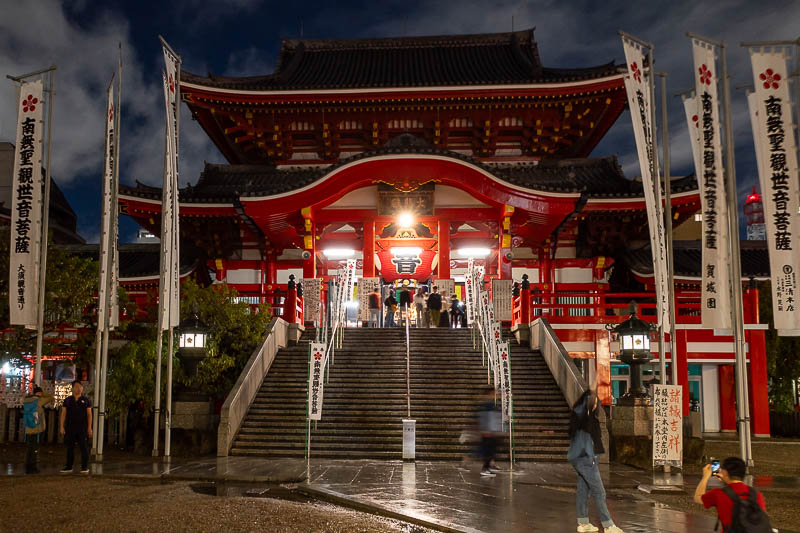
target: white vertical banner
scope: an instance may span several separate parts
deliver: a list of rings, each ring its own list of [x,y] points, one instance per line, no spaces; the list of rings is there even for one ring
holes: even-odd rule
[[[308,389],[308,416],[310,420],[320,420],[322,413],[323,392],[324,378],[324,369],[327,358],[326,351],[326,347],[324,343],[310,342],[310,363]]]
[[[504,321],[511,321],[512,317],[512,300],[513,280],[507,279],[492,279],[492,302],[495,316],[497,320]]]
[[[359,319],[361,321],[369,321],[369,295],[373,292],[379,292],[380,286],[380,277],[362,277],[358,282]]]
[[[116,160],[116,144],[114,95],[113,84],[110,84],[107,91],[107,105],[105,135],[105,148],[102,187],[102,199],[101,222],[99,278],[98,303],[98,329],[103,330],[107,323],[111,327],[111,310],[108,306],[109,300],[108,291],[116,280],[112,279],[109,285],[109,275],[114,275],[109,270],[109,255],[115,253],[116,247],[112,241],[114,219],[116,214],[113,203],[114,180]]]
[[[728,257],[729,239],[739,237],[729,235],[727,204],[719,112],[718,77],[716,66],[716,47],[704,41],[692,39],[699,136],[698,161],[702,166],[695,168],[700,192],[702,216],[701,321],[706,328],[731,330],[731,302],[729,261]]]
[[[302,280],[303,294],[303,306],[304,320],[308,322],[318,322],[321,320],[320,311],[320,305],[322,285],[322,278],[306,278]]]
[[[659,174],[657,157],[655,153],[655,126],[652,122],[652,106],[649,79],[651,75],[650,68],[645,72],[645,58],[642,45],[624,36],[622,40],[628,72],[624,79],[633,126],[635,140],[642,178],[647,213],[652,255],[654,263],[654,277],[656,288],[658,324],[668,333],[671,329],[668,300],[670,292],[667,286],[667,269],[666,244],[662,206],[661,189],[658,178]]]
[[[343,303],[350,302],[354,300],[353,293],[354,295],[355,283],[356,261],[357,260],[351,259],[347,260],[346,271],[345,288],[344,299]]]
[[[755,90],[752,97],[751,115],[755,115],[758,130],[754,132],[756,148],[759,153],[759,175],[762,194],[770,263],[774,325],[780,334],[797,335],[800,328],[800,317],[797,311],[798,285],[798,272],[800,268],[800,214],[798,205],[800,201],[797,147],[790,94],[788,65],[789,51],[787,46],[767,51],[751,48],[750,52]]]
[[[698,112],[697,96],[682,96],[689,135],[695,171],[698,183],[700,183],[700,177],[702,174],[702,163],[700,145],[700,122]]]
[[[165,100],[167,119],[167,154],[170,183],[172,190],[170,197],[172,214],[170,230],[172,234],[170,241],[171,248],[169,269],[170,271],[168,283],[169,291],[169,326],[176,327],[180,321],[180,296],[179,292],[180,260],[179,196],[179,146],[180,62],[180,58],[175,55],[167,44],[162,39],[162,47],[165,63]]]
[[[162,191],[162,212],[160,248],[162,260],[159,287],[159,303],[163,310],[160,327],[163,331],[170,328],[172,322],[170,318],[172,308],[174,265],[173,256],[175,249],[173,244],[176,213],[174,197],[177,193],[174,183],[174,173],[173,169],[174,163],[170,123],[169,83],[166,74],[162,74],[162,79],[164,91],[165,107],[167,113],[166,120],[166,132],[164,172]]]
[[[653,465],[667,465],[680,467],[682,463],[683,433],[682,422],[682,387],[678,385],[654,385],[654,397],[653,402],[654,406],[653,443]]]
[[[510,349],[509,342],[505,341],[498,344],[501,383],[502,391],[502,405],[503,421],[505,422],[510,419],[510,394],[511,390],[510,365]]]
[[[465,301],[468,323],[469,324],[473,324],[475,317],[474,292],[474,262],[471,257],[468,261],[467,271],[465,281]]]
[[[23,325],[34,330],[37,326],[41,238],[47,238],[47,231],[42,232],[43,180],[42,174],[43,108],[43,84],[41,80],[30,82],[22,82],[18,89],[17,110],[16,143],[13,162],[10,239],[9,294],[10,325]]]

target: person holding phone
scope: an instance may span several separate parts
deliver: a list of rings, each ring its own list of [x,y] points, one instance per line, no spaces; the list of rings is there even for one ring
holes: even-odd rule
[[[715,507],[724,532],[739,530],[732,527],[734,523],[741,524],[742,516],[752,517],[753,522],[759,529],[751,529],[756,531],[771,531],[767,517],[764,497],[760,492],[744,483],[743,479],[746,474],[746,463],[738,457],[730,457],[721,462],[715,460],[704,466],[701,480],[695,490],[694,501],[706,508]],[[724,482],[723,488],[717,488],[707,491],[707,485],[712,475],[717,477]],[[753,502],[761,509],[760,513]]]

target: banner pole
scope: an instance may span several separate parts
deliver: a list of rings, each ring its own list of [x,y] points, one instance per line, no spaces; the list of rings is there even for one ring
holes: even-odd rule
[[[726,183],[729,231],[730,272],[732,303],[731,307],[735,354],[736,358],[737,406],[739,436],[741,457],[749,467],[753,466],[750,436],[746,357],[744,344],[743,303],[742,292],[739,223],[734,152],[733,132],[730,103],[730,83],[728,78],[725,45],[720,42],[721,69],[723,89],[723,107],[725,142],[726,170]]]
[[[45,187],[43,203],[43,209],[42,230],[40,234],[41,244],[39,276],[38,313],[37,320],[36,357],[34,378],[36,385],[41,385],[41,365],[43,352],[44,313],[46,289],[46,275],[49,229],[49,210],[50,196],[52,132],[53,109],[55,90],[55,65],[48,70],[49,88],[47,128],[47,146],[46,150],[47,162],[45,169]]]
[[[164,312],[163,284],[166,282],[164,278],[165,254],[160,253],[160,267],[159,300],[157,320],[156,361],[155,403],[154,408],[154,438],[152,456],[156,458],[159,454],[160,418],[161,394],[161,378],[163,339],[163,329],[162,327]],[[162,233],[161,237],[163,241],[165,225],[163,209],[165,190],[162,188]],[[166,175],[166,160],[167,156],[166,143],[167,141],[165,136],[165,147],[164,172]]]

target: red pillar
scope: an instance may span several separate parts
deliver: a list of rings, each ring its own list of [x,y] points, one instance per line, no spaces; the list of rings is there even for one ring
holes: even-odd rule
[[[688,373],[687,342],[687,330],[675,330],[674,337],[675,341],[672,346],[672,352],[673,364],[677,364],[678,384],[682,386],[683,406],[683,417],[689,416],[690,411]]]
[[[498,279],[512,279],[512,262],[510,255],[512,251],[510,227],[511,227],[511,217],[514,211],[513,206],[505,205],[503,209],[503,216],[499,222],[498,262],[498,269],[497,271]]]
[[[552,274],[552,261],[550,255],[550,251],[549,247],[544,247],[540,253],[541,254],[539,262],[539,280],[542,285],[542,291],[546,293],[550,293],[553,291]],[[542,309],[542,315],[547,316],[551,314],[551,309],[544,307]],[[549,304],[552,300],[548,297],[542,297],[542,304]]]
[[[364,222],[363,231],[363,277],[375,277],[375,224],[373,220],[368,220]]]
[[[438,251],[439,255],[438,262],[438,270],[437,274],[439,279],[450,279],[450,224],[449,220],[445,220],[439,219],[438,224]]]
[[[598,398],[604,405],[611,405],[613,399],[612,395],[610,366],[611,356],[609,338],[609,332],[601,330],[595,330],[596,389]]]
[[[531,320],[530,308],[531,302],[531,292],[529,288],[521,289],[520,294],[521,301],[520,306],[521,311],[520,314],[520,322],[526,326],[530,324]]]
[[[734,432],[737,430],[735,397],[735,378],[734,365],[730,364],[718,365],[719,391],[720,413],[720,427],[723,432]]]
[[[768,386],[765,331],[761,330],[750,330],[746,332],[749,347],[749,380],[748,378],[751,421],[751,430],[754,436],[761,437],[770,437]],[[758,302],[759,302],[759,290],[752,284],[745,294],[745,314],[746,322],[756,324],[760,321]]]
[[[307,252],[308,257],[304,258],[303,273],[303,277],[308,279],[317,277],[316,258],[316,234],[315,227],[311,213],[311,208],[302,208],[301,213],[304,219],[304,224],[305,234],[303,238],[304,244],[304,253]]]

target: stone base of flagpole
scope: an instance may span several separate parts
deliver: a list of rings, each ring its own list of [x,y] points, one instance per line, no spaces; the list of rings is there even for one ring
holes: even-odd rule
[[[415,449],[416,427],[416,420],[403,419],[403,446],[402,457],[404,461],[415,461]]]

